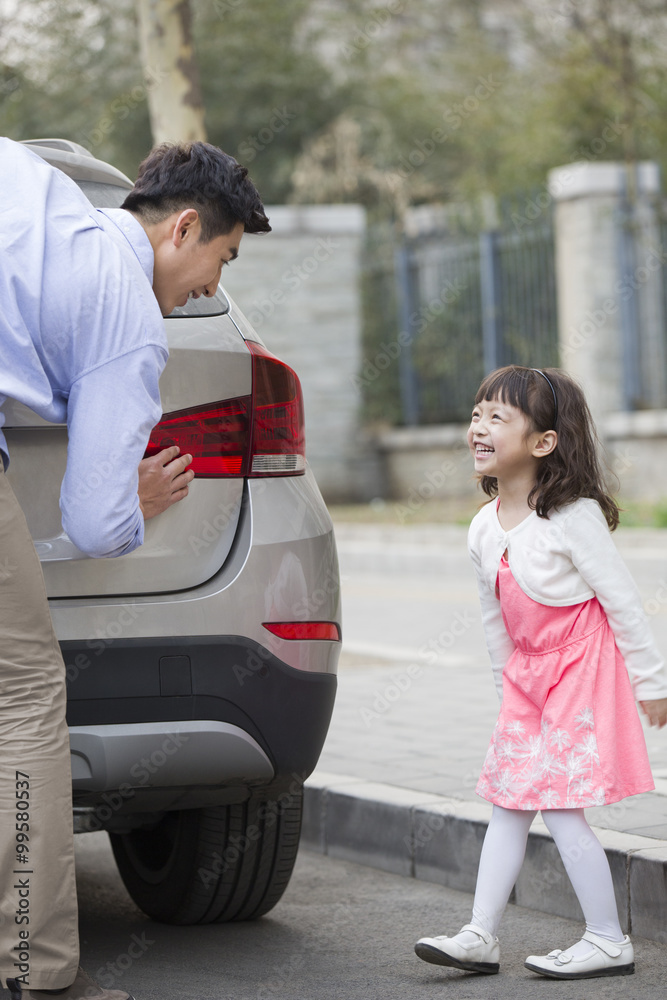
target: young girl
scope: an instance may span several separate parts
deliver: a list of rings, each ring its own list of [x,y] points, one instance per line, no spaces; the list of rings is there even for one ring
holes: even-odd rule
[[[618,525],[618,507],[605,488],[597,457],[595,431],[582,391],[565,372],[509,366],[494,372],[481,382],[467,438],[483,490],[492,498],[471,521],[469,545],[479,584],[483,624],[502,706],[476,791],[494,805],[481,856],[471,922],[454,937],[421,938],[414,950],[425,961],[475,972],[499,972],[498,925],[523,861],[529,829],[538,809],[553,837],[587,921],[583,939],[565,950],[527,958],[526,967],[548,977],[574,979],[634,973],[633,946],[620,927],[609,864],[603,849],[584,817],[584,807],[611,803],[654,788],[642,728],[634,702],[635,697],[653,726],[667,723],[667,672],[650,634],[637,590],[608,533]]]

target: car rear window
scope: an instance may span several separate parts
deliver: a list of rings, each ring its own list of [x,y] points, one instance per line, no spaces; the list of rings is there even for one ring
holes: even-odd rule
[[[215,295],[209,298],[202,296],[198,299],[189,299],[185,306],[177,308],[170,314],[169,318],[208,317],[221,315],[227,313],[231,305],[219,288]],[[119,208],[127,195],[128,189],[115,184],[82,180],[77,182],[79,187],[96,208]]]

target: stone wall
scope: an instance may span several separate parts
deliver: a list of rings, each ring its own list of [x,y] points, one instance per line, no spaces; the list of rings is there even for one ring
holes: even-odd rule
[[[382,457],[387,497],[394,500],[412,502],[420,505],[430,499],[471,499],[481,497],[474,474],[472,460],[465,441],[467,426],[458,424],[433,427],[399,428],[379,434],[376,439],[378,451]],[[652,503],[667,500],[667,410],[649,410],[634,412],[617,412],[601,418],[598,423],[598,431],[604,443],[604,464],[615,479],[609,484],[624,502],[631,500]]]

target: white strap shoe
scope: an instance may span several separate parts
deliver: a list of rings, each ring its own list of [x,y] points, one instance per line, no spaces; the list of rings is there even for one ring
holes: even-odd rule
[[[555,950],[544,956],[529,956],[525,962],[525,966],[532,971],[551,978],[572,979],[579,979],[629,975],[635,973],[634,953],[630,938],[626,935],[622,942],[613,942],[588,931],[583,936],[582,940],[587,942],[591,947],[583,954],[574,956],[567,951]]]
[[[499,971],[499,941],[489,933],[476,925],[466,924],[455,937],[438,936],[433,938],[421,938],[415,945],[415,952],[420,958],[429,963],[453,967],[461,970],[496,975]]]

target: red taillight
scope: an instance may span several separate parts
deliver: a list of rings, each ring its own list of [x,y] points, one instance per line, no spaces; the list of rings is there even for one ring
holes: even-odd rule
[[[247,341],[253,364],[252,395],[230,399],[166,413],[151,434],[145,456],[149,457],[174,444],[179,446],[182,454],[193,454],[192,469],[200,478],[304,474],[305,468],[305,445],[303,403],[299,379],[291,369],[260,345]]]
[[[340,626],[336,622],[322,621],[311,621],[309,622],[298,622],[262,623],[263,627],[282,639],[291,640],[326,640],[341,641]]]
[[[253,405],[252,438],[249,475],[298,474],[305,472],[305,441],[303,403],[300,382],[294,371],[257,343],[246,342],[253,356]]]
[[[151,433],[145,457],[149,457],[163,449],[175,444],[180,447],[181,454],[189,453],[194,457],[190,467],[199,477],[243,476],[247,460],[249,429],[251,422],[251,396],[234,399],[208,404],[204,407],[193,407],[167,413]]]

